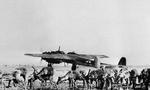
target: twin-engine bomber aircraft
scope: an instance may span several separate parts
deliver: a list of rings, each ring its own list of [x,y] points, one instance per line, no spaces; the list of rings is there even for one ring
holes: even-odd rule
[[[117,67],[114,65],[103,63],[101,63],[101,59],[104,58],[109,58],[108,56],[104,55],[92,55],[82,54],[78,54],[74,52],[71,52],[65,53],[62,51],[60,51],[60,47],[57,51],[45,52],[44,52],[41,54],[24,54],[26,55],[36,57],[41,57],[42,60],[44,60],[49,63],[54,64],[58,64],[63,62],[68,63],[79,65],[91,67],[98,68],[101,66],[105,66],[109,68],[113,67]],[[126,66],[126,60],[125,58],[121,58],[121,59],[118,64],[117,66]]]
[[[41,54],[24,54],[26,55],[36,57],[41,57],[42,60],[44,60],[49,63],[54,64],[58,64],[63,62],[68,63],[80,65],[92,67],[98,68],[100,65],[100,59],[103,58],[108,58],[108,56],[104,55],[92,55],[82,54],[78,54],[74,52],[71,52],[65,53],[59,49],[58,51],[44,52]]]

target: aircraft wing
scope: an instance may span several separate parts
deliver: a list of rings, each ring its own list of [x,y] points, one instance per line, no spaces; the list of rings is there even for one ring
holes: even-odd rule
[[[91,57],[96,56],[100,58],[110,58],[108,56],[104,55],[90,55],[88,56],[93,56]]]
[[[116,68],[123,68],[121,69],[129,68],[127,66],[119,65],[113,65],[107,64],[109,65],[100,64],[103,66],[105,66],[105,68],[113,69]]]
[[[62,59],[67,60],[78,60],[76,59],[85,60],[89,60],[93,59],[93,56],[85,55],[71,54],[26,54],[24,55],[35,57],[47,58],[52,59],[57,59],[64,60]]]
[[[28,56],[38,57],[45,58],[54,59],[58,59],[63,60],[61,59],[70,60],[76,59],[76,57],[70,56],[66,54],[24,54]]]
[[[104,55],[89,55],[83,54],[79,54],[78,53],[79,57],[91,60],[91,59],[95,59],[96,57],[103,58],[110,58],[108,56]]]
[[[35,57],[43,57],[43,54],[23,54],[25,55]]]

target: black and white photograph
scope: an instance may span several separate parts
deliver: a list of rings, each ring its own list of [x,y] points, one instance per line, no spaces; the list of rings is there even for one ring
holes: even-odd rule
[[[0,0],[0,90],[150,90],[150,0]]]

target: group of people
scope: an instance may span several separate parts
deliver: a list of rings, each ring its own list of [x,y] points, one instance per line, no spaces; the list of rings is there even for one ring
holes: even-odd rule
[[[120,70],[116,69],[108,69],[104,67],[101,66],[99,69],[95,70],[91,70],[89,69],[88,73],[85,73],[85,71],[77,69],[77,65],[75,64],[73,64],[70,71],[68,72],[64,76],[58,77],[57,85],[65,81],[69,81],[69,87],[74,87],[77,85],[76,81],[78,80],[82,80],[83,82],[83,86],[86,87],[91,88],[95,83],[95,87],[102,89],[105,88],[114,88],[114,85],[118,85],[122,86],[124,85],[128,87],[133,87],[131,88],[135,89],[137,84],[141,84],[140,85],[142,89],[143,87],[148,90],[148,86],[150,81],[150,69],[143,69],[139,75],[135,69],[129,70],[126,68],[120,68]],[[15,71],[12,74],[13,78],[9,80],[8,79],[8,83],[7,88],[11,87],[11,82],[17,83],[22,82],[28,82],[28,85],[31,89],[32,87],[32,82],[33,82],[38,79],[39,80],[43,83],[45,83],[48,81],[53,81],[54,70],[52,66],[52,64],[48,63],[48,66],[41,69],[39,73],[33,66],[34,71],[31,78],[26,78],[27,71],[25,68],[18,70],[21,72]],[[22,77],[22,79],[19,78]]]

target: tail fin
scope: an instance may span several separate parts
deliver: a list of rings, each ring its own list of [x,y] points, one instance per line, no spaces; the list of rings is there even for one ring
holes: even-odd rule
[[[118,65],[121,65],[126,66],[126,58],[125,57],[121,57],[120,61],[119,61]]]

